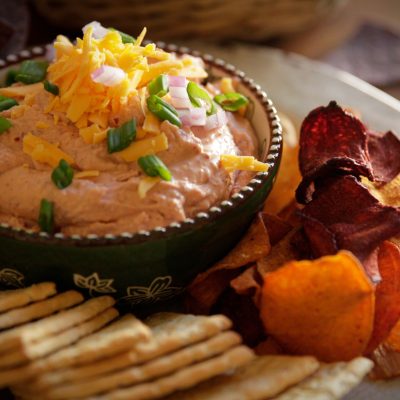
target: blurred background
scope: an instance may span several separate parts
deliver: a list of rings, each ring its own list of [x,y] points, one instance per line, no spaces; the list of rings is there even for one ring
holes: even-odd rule
[[[400,0],[184,0],[163,0],[159,1],[139,0],[0,0],[0,58],[26,47],[51,42],[59,32],[73,38],[81,33],[81,27],[93,20],[97,20],[107,27],[114,27],[133,35],[138,34],[143,26],[147,26],[149,39],[183,43],[194,39],[207,42],[200,47],[207,49],[207,45],[238,43],[242,45],[256,45],[268,48],[272,47],[297,53],[319,60],[350,72],[400,99]]]

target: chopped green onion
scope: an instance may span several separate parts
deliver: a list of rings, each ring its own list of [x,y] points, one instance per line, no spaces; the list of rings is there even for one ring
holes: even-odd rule
[[[125,44],[130,43],[134,44],[136,41],[137,40],[133,37],[129,35],[114,28],[111,27],[107,29],[118,32],[120,34],[122,42],[123,43]]]
[[[164,180],[169,181],[173,178],[170,172],[163,162],[155,155],[147,155],[149,156],[139,157],[138,162],[139,166],[142,168],[146,175],[153,177],[159,176]]]
[[[52,180],[55,185],[61,190],[67,187],[71,184],[73,180],[74,172],[72,168],[69,164],[68,162],[63,159],[61,160],[60,160],[59,164],[53,171],[51,175]]]
[[[165,96],[168,93],[169,89],[168,79],[167,75],[163,74],[162,74],[152,80],[148,85],[149,94],[151,95],[155,95],[161,97]]]
[[[224,110],[233,112],[236,111],[243,106],[247,104],[248,104],[249,100],[243,95],[239,93],[235,92],[230,92],[232,93],[219,94],[214,97],[214,101],[221,106]]]
[[[14,69],[10,69],[10,71],[9,69],[6,75],[5,82],[6,87],[7,86],[9,86],[16,82],[16,80],[15,78],[18,72],[18,71]]]
[[[204,105],[198,100],[202,100],[206,102],[207,110],[207,115],[211,115],[216,113],[217,109],[213,101],[208,93],[202,88],[194,82],[190,81],[187,86],[187,92],[190,100],[193,106],[197,107],[201,107]]]
[[[12,124],[9,120],[5,118],[0,116],[0,134],[1,134],[8,130],[12,125]]]
[[[8,109],[16,105],[18,105],[18,102],[14,99],[5,96],[1,96],[0,94],[0,111],[3,111]]]
[[[51,83],[47,80],[46,79],[43,83],[44,85],[44,89],[49,92],[56,96],[59,95],[59,87],[56,85]]]
[[[27,84],[31,84],[39,82],[44,80],[46,75],[48,64],[47,62],[43,61],[29,60],[25,60],[22,64],[15,77],[15,80]]]
[[[179,127],[181,126],[181,122],[179,118],[178,114],[175,108],[161,99],[159,96],[154,95],[150,95],[147,99],[147,105],[149,110],[161,120],[166,120],[175,125]]]
[[[108,130],[107,135],[108,152],[111,153],[121,151],[129,146],[136,137],[136,121],[137,120],[133,119],[116,128],[112,128]]]
[[[38,222],[42,232],[53,233],[54,227],[54,203],[49,201],[46,199],[42,199],[40,205],[40,209]]]

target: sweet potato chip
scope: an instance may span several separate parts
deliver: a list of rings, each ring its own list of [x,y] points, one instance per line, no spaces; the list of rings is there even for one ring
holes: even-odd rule
[[[369,155],[373,170],[374,181],[380,183],[387,183],[394,179],[400,172],[400,140],[390,131],[384,134],[368,132],[367,144]]]
[[[279,268],[285,263],[296,258],[294,250],[291,243],[294,236],[297,233],[298,229],[293,229],[281,240],[274,246],[272,248],[270,252],[267,256],[260,258],[257,262],[257,269],[262,276],[268,272],[274,271]]]
[[[400,317],[400,250],[392,242],[386,241],[379,247],[378,256],[378,263],[382,281],[376,286],[376,297],[375,314],[374,329],[369,343],[366,350],[366,354],[370,353],[388,336]]]
[[[186,304],[191,312],[204,314],[208,313],[213,305],[224,290],[229,286],[229,282],[241,273],[243,267],[254,262],[269,253],[270,249],[269,237],[263,220],[261,212],[255,220],[245,235],[237,245],[220,261],[208,270],[198,275],[188,288],[188,294],[186,300]]]
[[[385,341],[393,350],[399,352],[400,354],[400,318],[396,323],[394,327],[392,329],[388,337]]]
[[[334,172],[348,173],[358,176],[366,176],[373,181],[373,175],[368,153],[366,129],[360,120],[345,111],[332,100],[327,107],[319,107],[309,113],[303,122],[300,135],[300,151],[299,155],[300,167],[303,179],[297,190],[296,195],[298,202],[305,203],[310,201],[310,186],[316,179],[329,176]]]
[[[334,253],[334,245],[339,249],[349,250],[362,262],[367,259],[372,252],[382,241],[387,240],[400,233],[400,209],[381,204],[375,197],[371,195],[367,188],[351,176],[342,176],[335,178],[331,178],[324,187],[315,192],[314,199],[303,208],[300,212],[304,222],[306,234],[311,232],[307,227],[313,219],[318,221],[333,235],[334,241],[326,231],[323,241],[316,235],[307,235],[312,248],[316,255],[326,254],[326,250]],[[321,233],[322,229],[317,232]]]
[[[294,127],[291,127],[287,124],[283,124],[283,139],[284,143],[280,168],[272,190],[265,203],[264,210],[269,213],[275,215],[280,212],[294,200],[294,194],[297,187],[301,180],[301,176],[298,164],[298,158],[299,150],[296,131]]]
[[[285,350],[295,354],[302,354],[313,355],[324,361],[349,360],[362,354],[366,347],[371,336],[373,325],[375,297],[374,288],[357,259],[348,252],[342,251],[336,255],[323,257],[313,261],[292,261],[275,271],[265,275],[261,304],[261,318],[264,324],[267,334],[271,335]]]
[[[293,238],[298,231],[294,228],[282,238],[281,236],[284,231],[282,229],[277,236],[278,230],[274,229],[271,223],[274,217],[270,217],[273,218],[267,222],[267,227],[271,226],[272,235],[271,237],[274,245],[268,255],[259,259],[254,266],[248,268],[238,276],[231,281],[231,286],[239,295],[252,297],[255,305],[259,306],[261,294],[261,288],[263,284],[263,277],[266,272],[273,271],[280,267],[288,261],[295,259],[295,254],[291,243]],[[273,223],[278,223],[278,220]],[[268,233],[270,230],[268,227]]]
[[[282,239],[292,230],[292,226],[288,222],[277,216],[273,215],[263,212],[261,216],[268,233],[269,239],[271,246],[273,246],[279,242]]]

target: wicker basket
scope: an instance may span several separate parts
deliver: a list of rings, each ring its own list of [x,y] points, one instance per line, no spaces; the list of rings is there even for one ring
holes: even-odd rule
[[[227,39],[238,39],[252,41],[261,41],[268,38],[279,36],[300,31],[305,29],[327,14],[335,7],[345,0],[152,0],[35,0],[38,11],[53,24],[61,28],[78,29],[90,21],[95,20],[102,22],[104,26],[111,26],[132,34],[137,34],[143,26],[147,26],[150,37],[154,40],[167,40],[181,38],[222,40]]]

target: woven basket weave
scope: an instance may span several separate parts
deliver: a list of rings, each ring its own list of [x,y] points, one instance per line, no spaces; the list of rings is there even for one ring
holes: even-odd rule
[[[78,29],[92,20],[100,21],[105,26],[111,26],[132,34],[136,34],[146,25],[153,40],[166,40],[178,38],[205,39],[221,40],[226,39],[238,39],[252,41],[259,41],[270,38],[300,31],[305,29],[327,14],[335,7],[345,0],[35,0],[38,11],[52,23],[60,28]]]

